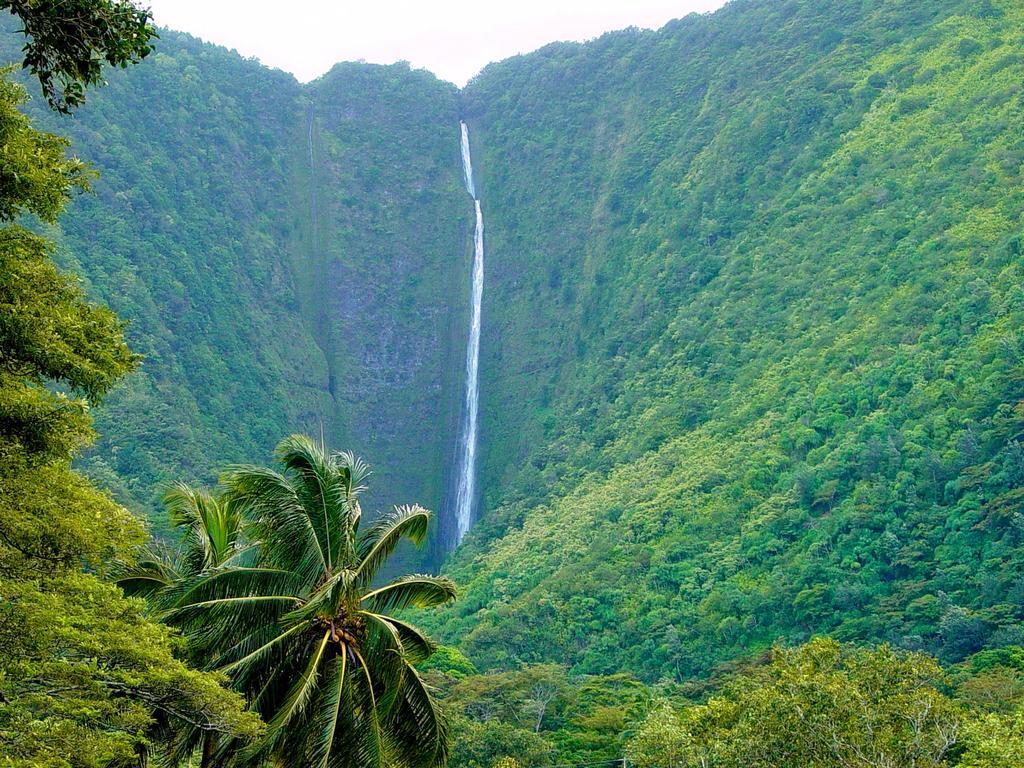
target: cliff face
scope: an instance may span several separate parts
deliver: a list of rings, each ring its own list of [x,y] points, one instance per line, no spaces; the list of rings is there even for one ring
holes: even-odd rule
[[[444,492],[447,466],[458,425],[463,352],[466,334],[472,209],[461,183],[457,90],[425,72],[411,72],[404,66],[378,68],[349,64],[340,66],[308,88],[314,173],[310,198],[315,196],[317,212],[311,219],[317,230],[308,234],[292,263],[299,282],[310,286],[304,304],[328,363],[336,444],[350,447],[377,468],[371,487],[371,502],[421,503],[439,512]]]
[[[457,426],[463,325],[471,211],[461,187],[455,87],[404,66],[343,65],[309,86],[220,49],[165,31],[157,54],[129,72],[116,74],[72,120],[59,120],[34,104],[28,107],[53,130],[71,135],[74,151],[100,171],[94,193],[76,201],[62,223],[61,250],[64,264],[84,275],[91,291],[129,321],[131,341],[145,356],[144,366],[97,414],[102,439],[87,461],[88,469],[162,526],[157,499],[163,483],[180,478],[209,483],[218,469],[231,462],[266,461],[279,438],[299,429],[361,454],[376,469],[369,507],[416,502],[438,510],[442,500],[445,463]]]

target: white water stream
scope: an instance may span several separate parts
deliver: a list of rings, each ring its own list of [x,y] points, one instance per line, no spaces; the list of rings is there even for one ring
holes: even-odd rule
[[[466,190],[474,200],[475,214],[474,251],[472,269],[472,303],[470,331],[466,354],[465,391],[462,423],[458,448],[458,468],[455,507],[457,525],[456,544],[460,543],[472,524],[476,491],[476,457],[478,437],[479,377],[479,361],[484,258],[484,228],[481,206],[475,190],[467,124],[461,122],[461,147]]]

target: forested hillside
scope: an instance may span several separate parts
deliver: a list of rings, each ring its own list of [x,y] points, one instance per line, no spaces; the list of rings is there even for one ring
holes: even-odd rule
[[[553,660],[583,672],[686,680],[785,640],[827,632],[847,641],[890,641],[956,661],[982,648],[1022,642],[1024,487],[1021,257],[1023,10],[1011,1],[736,0],[716,14],[683,18],[656,32],[623,31],[586,44],[559,44],[488,67],[462,91],[407,66],[342,65],[309,86],[228,52],[167,31],[146,62],[111,79],[71,120],[31,109],[101,171],[94,195],[77,198],[61,225],[63,263],[86,276],[87,290],[129,320],[128,336],[145,362],[96,414],[102,438],[85,467],[137,509],[153,512],[162,483],[178,478],[205,481],[231,461],[264,459],[281,436],[300,429],[363,455],[377,469],[369,508],[400,500],[441,508],[458,419],[466,328],[472,207],[460,184],[458,119],[469,124],[487,232],[481,371],[481,520],[445,567],[465,591],[453,609],[424,621],[484,669]]]
[[[489,66],[461,90],[409,65],[340,64],[311,84],[176,32],[155,30],[148,11],[130,0],[0,3],[2,54],[25,67],[0,73],[0,760],[4,768],[109,768],[113,765],[321,766],[338,768],[793,767],[1023,768],[1024,728],[1024,4],[1010,0],[733,0],[717,13],[680,19],[657,31],[623,30],[583,44],[560,43]],[[479,515],[456,549],[453,468],[475,448],[476,340],[480,329]]]
[[[94,193],[78,197],[61,225],[63,263],[85,277],[89,291],[128,321],[131,345],[145,356],[142,368],[113,393],[96,417],[102,439],[83,465],[160,528],[165,522],[157,500],[168,483],[179,478],[207,482],[228,462],[263,460],[283,434],[300,429],[361,453],[378,472],[373,506],[418,500],[437,508],[441,501],[449,422],[457,422],[458,385],[447,356],[463,349],[451,335],[465,310],[452,288],[463,283],[468,250],[463,234],[471,211],[460,187],[456,89],[408,66],[344,65],[305,88],[289,75],[173,32],[164,31],[155,54],[130,72],[110,74],[110,82],[70,119],[51,114],[37,98],[29,109],[42,125],[71,136],[73,151],[100,171]],[[15,35],[5,35],[7,59],[18,59]],[[404,457],[422,451],[423,457],[412,467]]]
[[[1014,2],[862,2],[737,0],[715,15],[683,19],[656,33],[626,31],[586,45],[558,45],[486,68],[463,94],[477,157],[489,238],[482,369],[485,517],[447,567],[466,592],[439,629],[484,666],[557,659],[593,674],[629,669],[649,679],[701,677],[723,662],[757,653],[779,638],[797,642],[822,631],[847,640],[886,640],[955,661],[981,648],[1020,642],[1024,479],[1021,257],[1024,10]]]

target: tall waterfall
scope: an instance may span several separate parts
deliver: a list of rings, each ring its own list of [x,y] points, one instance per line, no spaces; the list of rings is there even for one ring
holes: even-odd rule
[[[484,229],[481,205],[475,189],[468,131],[466,122],[460,122],[461,132],[461,148],[466,190],[474,200],[475,214],[474,251],[472,269],[472,304],[470,330],[466,353],[465,392],[462,421],[458,447],[458,468],[455,507],[457,525],[456,544],[460,542],[471,526],[476,495],[476,457],[478,436],[479,361],[484,259]]]

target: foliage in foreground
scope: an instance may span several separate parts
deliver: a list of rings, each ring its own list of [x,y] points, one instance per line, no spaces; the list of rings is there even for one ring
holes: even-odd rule
[[[821,637],[797,648],[781,646],[730,671],[721,668],[715,677],[680,685],[664,682],[651,687],[625,675],[603,676],[577,675],[561,665],[547,664],[481,673],[455,649],[445,647],[424,667],[427,679],[436,684],[451,723],[451,768],[492,768],[507,759],[527,768],[561,765],[615,765],[624,757],[639,768],[866,768],[915,766],[988,768],[1021,766],[1024,731],[1024,649],[1015,647],[979,653],[962,664],[942,668],[933,657],[883,646],[863,648]]]
[[[451,765],[455,768],[490,768],[497,761],[508,756],[524,766],[591,763],[621,758],[626,733],[647,712],[653,692],[630,675],[574,676],[563,666],[551,663],[526,666],[517,669],[480,673],[455,649],[445,648],[425,666],[425,678],[436,687],[451,724]]]
[[[104,768],[136,764],[144,756],[160,756],[176,728],[190,725],[237,738],[251,738],[260,731],[259,719],[245,712],[241,698],[222,689],[220,676],[196,672],[176,658],[170,631],[145,619],[141,601],[125,599],[119,590],[102,579],[106,564],[134,546],[143,536],[142,524],[71,468],[71,460],[92,438],[88,411],[137,361],[124,342],[121,322],[107,309],[89,302],[75,282],[52,264],[48,241],[13,222],[28,214],[53,223],[74,190],[85,187],[86,169],[78,160],[64,158],[65,141],[33,129],[17,109],[24,92],[5,78],[0,79],[0,422],[0,764],[20,768]]]
[[[887,646],[870,649],[847,648],[830,639],[817,639],[797,649],[775,649],[768,665],[737,677],[703,705],[678,707],[665,703],[648,715],[629,744],[628,758],[638,768],[746,768],[753,766],[782,766],[828,768],[883,766],[1013,768],[1024,765],[1024,733],[1021,710],[1011,714],[988,713],[972,708],[948,694],[950,681],[935,660],[923,654],[899,652]]]
[[[430,659],[435,644],[414,625],[393,614],[407,608],[429,608],[455,599],[455,586],[446,578],[412,574],[378,585],[380,570],[404,538],[422,545],[429,529],[429,512],[417,506],[397,508],[364,527],[359,499],[369,468],[350,453],[331,452],[307,437],[296,435],[281,441],[276,452],[283,471],[251,466],[232,467],[223,476],[224,487],[218,497],[180,486],[168,496],[173,521],[184,533],[182,547],[170,560],[146,556],[118,580],[126,589],[146,596],[167,622],[184,630],[192,658],[203,659],[207,668],[224,673],[267,723],[266,735],[250,746],[228,738],[212,741],[195,731],[182,743],[182,757],[194,748],[203,751],[203,765],[259,765],[270,759],[274,764],[350,768],[431,768],[447,761],[448,728],[416,666]]]
[[[51,108],[63,113],[69,113],[84,102],[86,88],[102,83],[103,64],[124,68],[143,59],[152,51],[151,39],[156,36],[150,12],[136,5],[135,0],[63,0],[59,2],[38,2],[34,0],[0,0],[0,11],[9,11],[19,17],[25,37],[23,66],[39,79],[43,94]]]

